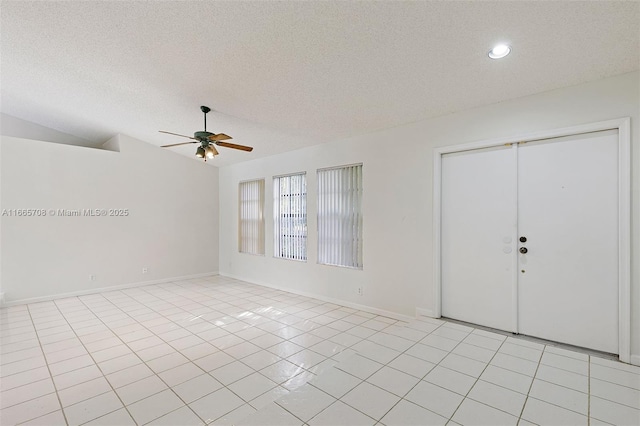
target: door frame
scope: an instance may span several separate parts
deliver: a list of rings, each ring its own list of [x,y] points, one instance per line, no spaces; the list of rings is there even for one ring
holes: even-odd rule
[[[433,155],[433,232],[434,274],[433,279],[435,300],[433,314],[436,318],[441,317],[442,297],[441,250],[441,211],[442,189],[442,156],[446,154],[517,143],[609,130],[618,130],[618,136],[618,292],[619,318],[618,322],[619,336],[619,359],[627,364],[631,362],[631,308],[630,285],[631,259],[631,167],[630,144],[630,117],[621,118],[561,128],[538,131],[519,135],[482,140],[463,144],[434,148]],[[517,313],[514,309],[514,318],[512,322],[517,329]],[[517,281],[514,280],[513,294],[517,296]]]

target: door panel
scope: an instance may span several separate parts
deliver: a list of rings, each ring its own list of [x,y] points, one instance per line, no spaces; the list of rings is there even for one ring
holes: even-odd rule
[[[516,174],[515,148],[499,147],[443,155],[442,159],[441,242],[442,304],[442,315],[448,317],[505,330],[512,330],[514,280],[512,276],[515,252],[515,240],[516,200],[515,196]]]
[[[527,243],[518,243],[529,251],[525,254],[519,254],[518,305],[519,333],[612,353],[618,353],[618,164],[617,131],[608,131],[522,144],[518,147],[518,235],[527,237]]]

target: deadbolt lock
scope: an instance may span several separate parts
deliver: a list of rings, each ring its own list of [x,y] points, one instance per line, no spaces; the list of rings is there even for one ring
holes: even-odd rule
[[[519,250],[520,253],[525,254],[529,251],[528,250],[526,247],[521,247]]]
[[[523,236],[522,235],[519,239],[520,242],[525,243],[527,240],[527,238]]]

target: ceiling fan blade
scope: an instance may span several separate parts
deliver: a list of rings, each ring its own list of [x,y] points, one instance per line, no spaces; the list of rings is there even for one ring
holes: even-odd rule
[[[223,133],[219,133],[221,134],[215,134],[211,136],[209,136],[209,140],[217,141],[228,140],[233,138]]]
[[[195,142],[187,142],[172,144],[160,146],[163,148],[177,146],[181,145],[197,143],[197,141]]]
[[[219,146],[235,149],[251,152],[253,149],[252,147],[235,144],[226,142],[218,141],[214,143]]]
[[[158,132],[163,133],[178,136],[189,138],[197,141],[198,140],[193,137],[179,134],[178,134],[170,132],[164,131],[160,131]]]

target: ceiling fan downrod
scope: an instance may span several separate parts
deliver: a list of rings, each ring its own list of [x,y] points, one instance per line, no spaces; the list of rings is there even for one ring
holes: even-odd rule
[[[211,110],[209,107],[205,106],[201,106],[200,108],[201,110],[204,114],[204,130],[206,133],[207,129],[206,131],[207,126],[206,121],[206,114]]]

